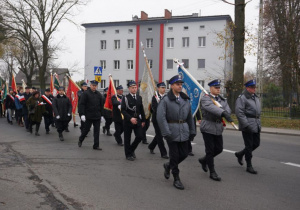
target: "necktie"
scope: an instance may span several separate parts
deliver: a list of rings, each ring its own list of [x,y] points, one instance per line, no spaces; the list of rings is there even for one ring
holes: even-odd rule
[[[176,100],[179,101],[179,97],[177,95]]]
[[[218,101],[218,96],[217,97],[216,95],[215,100]]]
[[[134,101],[136,98],[134,94],[133,97]]]

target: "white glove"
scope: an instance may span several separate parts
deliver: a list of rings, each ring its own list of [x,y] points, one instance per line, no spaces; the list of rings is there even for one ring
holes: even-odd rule
[[[118,109],[122,110],[121,109],[121,105],[118,105]]]
[[[66,115],[71,116],[71,114],[69,113]]]
[[[60,118],[59,114],[57,117],[56,115],[56,119],[60,119]]]
[[[81,118],[81,119],[84,123],[86,120],[85,115],[82,115]]]

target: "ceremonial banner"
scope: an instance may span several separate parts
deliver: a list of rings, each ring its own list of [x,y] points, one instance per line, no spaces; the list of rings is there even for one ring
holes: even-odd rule
[[[77,93],[80,89],[76,83],[69,77],[68,76],[69,81],[68,88],[66,96],[67,94],[67,96],[70,100],[72,104],[72,111],[73,115],[75,115],[78,101],[78,97]]]
[[[26,87],[27,86],[24,80],[22,78],[22,85],[24,92]]]
[[[53,96],[54,87],[53,80],[53,76],[51,72],[50,85],[50,91]]]
[[[17,87],[14,75],[12,72],[12,79],[11,86],[13,91],[17,93]]]
[[[151,115],[150,108],[152,100],[152,98],[155,92],[155,88],[153,85],[150,74],[150,71],[145,68],[143,74],[140,86],[140,96],[142,97],[142,101],[144,109],[146,119],[148,119],[150,116]]]
[[[113,95],[116,95],[116,89],[115,89],[113,81],[111,76],[109,76],[110,78],[110,80],[108,89],[106,98],[104,106],[105,109],[110,110],[112,111],[113,107],[111,98],[112,98]]]
[[[60,85],[59,78],[58,80],[58,76],[55,72],[54,77],[54,83],[53,81],[54,87],[53,92],[53,96],[57,96]]]
[[[192,115],[195,116],[200,104],[200,96],[202,91],[200,85],[190,73],[183,69],[179,66],[178,69],[178,74],[181,75],[183,82],[184,80],[183,87],[183,92],[186,92],[190,99],[191,108],[192,112]]]

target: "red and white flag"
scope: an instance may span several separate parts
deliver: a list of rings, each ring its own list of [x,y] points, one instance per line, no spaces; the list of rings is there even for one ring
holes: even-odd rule
[[[68,88],[66,96],[67,94],[67,96],[70,100],[72,104],[72,111],[73,115],[75,115],[78,101],[78,97],[77,93],[80,89],[76,83],[68,76],[69,81]]]
[[[110,77],[110,81],[107,93],[106,100],[104,105],[104,109],[111,110],[113,109],[112,101],[111,99],[113,95],[116,95],[116,92],[113,81],[111,75]]]

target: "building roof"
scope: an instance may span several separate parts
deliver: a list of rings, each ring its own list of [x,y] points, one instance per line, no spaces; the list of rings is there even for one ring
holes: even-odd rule
[[[172,16],[169,20],[164,17],[152,17],[148,18],[145,20],[138,18],[137,17],[130,21],[124,21],[110,22],[90,23],[86,23],[82,24],[83,27],[88,28],[96,27],[111,26],[116,26],[137,25],[158,24],[164,23],[168,23],[189,22],[209,21],[222,20],[232,21],[232,20],[230,15],[226,15],[206,16],[190,15],[187,15],[183,16]]]

